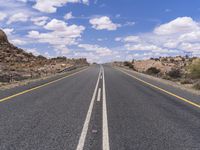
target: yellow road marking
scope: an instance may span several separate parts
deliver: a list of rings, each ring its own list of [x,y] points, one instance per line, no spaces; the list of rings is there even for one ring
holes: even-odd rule
[[[81,70],[77,72],[71,74],[63,77],[55,80],[41,85],[27,90],[23,91],[13,95],[6,97],[2,99],[0,99],[0,102],[2,102],[10,99],[21,95],[35,90],[38,89],[39,89],[46,86],[59,81],[68,77],[75,75],[84,71],[88,69],[88,68]]]
[[[157,86],[143,80],[138,78],[139,77],[133,76],[135,75],[130,75],[130,74],[118,68],[115,68],[118,70],[135,79],[148,85],[155,88],[156,89],[160,90],[161,91],[177,98],[183,101],[196,107],[200,108],[200,105],[191,101],[187,99],[182,97],[170,92],[163,89]]]

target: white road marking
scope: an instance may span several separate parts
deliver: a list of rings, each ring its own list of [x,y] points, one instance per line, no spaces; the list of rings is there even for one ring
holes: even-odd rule
[[[100,101],[101,97],[101,88],[99,88],[98,91],[97,101]]]
[[[102,108],[103,114],[103,128],[102,143],[102,149],[105,150],[110,150],[109,137],[108,126],[107,113],[106,98],[105,83],[105,79],[104,70],[102,66],[103,81],[103,110]]]
[[[96,95],[99,82],[100,78],[101,72],[102,69],[100,69],[99,75],[97,81],[94,92],[92,98],[92,100],[91,100],[89,108],[87,114],[84,124],[81,134],[81,136],[80,136],[78,144],[76,150],[83,150],[84,146],[87,133],[91,117],[92,112],[95,99]]]

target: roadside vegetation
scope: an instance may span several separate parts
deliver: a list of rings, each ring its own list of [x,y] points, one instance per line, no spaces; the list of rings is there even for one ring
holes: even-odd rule
[[[147,69],[146,73],[150,75],[158,75],[160,73],[160,69],[158,69],[155,67],[149,67],[151,68]]]
[[[189,72],[189,77],[194,80],[195,80],[195,82],[193,86],[193,88],[198,89],[196,90],[200,90],[200,59],[199,58],[194,60],[193,61],[189,66],[188,68]]]
[[[172,81],[185,86],[200,90],[200,58],[195,57],[191,57],[185,56],[186,57],[179,56],[175,56],[177,57],[169,57],[151,58],[147,60],[137,60],[139,61],[132,60],[134,61],[117,62],[113,63],[119,66],[124,66],[132,69],[138,72],[144,73],[153,76],[161,78]]]

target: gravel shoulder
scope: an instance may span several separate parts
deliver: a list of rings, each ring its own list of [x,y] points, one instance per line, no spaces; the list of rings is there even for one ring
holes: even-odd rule
[[[182,84],[178,82],[174,82],[169,80],[167,80],[153,76],[142,73],[140,73],[126,67],[124,67],[120,66],[120,68],[126,69],[126,70],[142,77],[156,81],[157,81],[164,84],[172,86],[176,88],[178,88],[182,90],[186,91],[192,94],[194,94],[200,96],[200,90],[197,90],[193,89],[191,85],[189,84]]]
[[[54,74],[38,78],[34,79],[29,79],[21,81],[15,81],[11,83],[0,83],[0,91],[2,91],[14,88],[21,86],[26,86],[24,85],[32,84],[43,81],[44,83],[47,79],[47,81],[51,80],[55,80],[62,77],[72,73],[77,72],[81,70],[85,69],[89,66],[85,66],[85,67],[76,68],[76,69],[69,71],[61,73]]]

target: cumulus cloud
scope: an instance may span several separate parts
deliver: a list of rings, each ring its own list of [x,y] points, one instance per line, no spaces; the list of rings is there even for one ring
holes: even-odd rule
[[[53,46],[57,52],[60,52],[61,54],[65,54],[68,52],[69,52],[68,46],[77,44],[77,38],[81,37],[81,35],[85,29],[85,27],[84,26],[70,25],[61,20],[53,19],[43,27],[46,28],[44,29],[51,31],[49,32],[41,33],[37,31],[29,31],[27,36],[30,38],[34,39],[38,42],[43,43],[47,43]]]
[[[118,27],[122,27],[121,26],[120,24],[116,24],[112,22],[110,18],[106,16],[101,16],[103,17],[99,17],[93,18],[89,20],[90,24],[92,24],[92,27],[97,30],[117,30]]]
[[[37,55],[35,56],[41,55],[39,51],[38,53],[38,50],[33,48],[34,49],[26,49],[26,51],[35,55]]]
[[[11,42],[12,43],[15,45],[19,46],[27,44],[27,42],[20,39],[12,39]]]
[[[46,21],[50,18],[46,16],[41,16],[43,17],[39,17],[31,18],[31,20],[35,25],[39,26],[43,26],[48,22]]]
[[[130,42],[132,43],[133,42],[139,42],[140,41],[140,37],[138,36],[128,36],[124,38],[120,37],[115,38],[115,41]]]
[[[170,22],[159,26],[160,27],[155,28],[154,33],[160,35],[167,35],[172,34],[185,33],[196,30],[200,30],[199,25],[199,23],[195,22],[192,18],[188,17],[180,17]]]
[[[6,34],[8,36],[12,34],[14,30],[13,28],[4,28],[3,30]]]
[[[107,56],[112,54],[112,50],[110,50],[110,49],[106,47],[102,47],[98,45],[86,44],[79,44],[78,47],[85,49],[87,51],[89,51],[94,52],[100,56]]]
[[[5,13],[1,12],[0,13],[0,21],[3,21],[7,16]]]
[[[27,14],[21,13],[17,13],[13,15],[12,15],[7,22],[7,24],[10,24],[14,22],[24,22],[28,21],[29,16]]]
[[[32,7],[42,12],[49,13],[54,13],[56,12],[58,7],[61,7],[68,3],[79,3],[88,4],[89,2],[89,0],[36,0],[36,4]]]
[[[143,52],[143,55],[146,59],[147,56],[155,57],[160,55],[164,56],[169,55],[184,55],[189,53],[193,55],[194,56],[200,55],[200,26],[199,22],[196,21],[189,17],[180,17],[176,19],[169,22],[156,27],[151,33],[145,33],[138,35],[133,35],[125,37],[119,37],[114,40],[124,42],[124,46],[126,50],[138,52],[138,51]],[[147,53],[151,54],[153,53],[158,55],[147,55]]]
[[[66,20],[73,19],[74,18],[72,14],[72,12],[70,12],[68,13],[64,16],[65,21]]]

